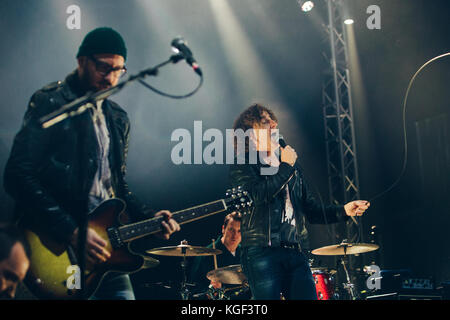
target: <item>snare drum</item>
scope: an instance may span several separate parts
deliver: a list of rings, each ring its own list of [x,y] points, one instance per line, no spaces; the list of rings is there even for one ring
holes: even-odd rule
[[[315,284],[318,300],[331,300],[335,298],[334,294],[335,288],[335,283],[333,273],[328,271],[327,269],[319,268],[313,268],[311,269]]]

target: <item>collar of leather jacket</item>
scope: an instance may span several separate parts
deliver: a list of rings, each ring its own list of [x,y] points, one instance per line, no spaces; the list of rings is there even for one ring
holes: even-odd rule
[[[71,101],[86,94],[87,92],[82,85],[78,76],[77,70],[75,70],[69,74],[65,79],[66,86],[63,86],[62,93],[65,99],[69,101]]]
[[[236,154],[234,158],[234,163],[239,164],[254,165],[256,169],[257,168],[266,167],[267,169],[271,165],[263,161],[264,158],[266,154],[265,152],[256,152],[255,151],[254,156],[250,156],[250,152],[246,151],[245,153],[240,154]]]

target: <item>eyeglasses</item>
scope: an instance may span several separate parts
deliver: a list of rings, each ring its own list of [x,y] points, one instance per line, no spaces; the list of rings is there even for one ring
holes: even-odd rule
[[[89,56],[89,60],[90,58],[95,64],[96,71],[103,76],[107,76],[111,72],[114,76],[119,77],[123,76],[127,71],[127,70],[126,66],[120,67],[114,67],[116,68],[111,67],[108,63],[101,61],[97,59],[93,56]]]

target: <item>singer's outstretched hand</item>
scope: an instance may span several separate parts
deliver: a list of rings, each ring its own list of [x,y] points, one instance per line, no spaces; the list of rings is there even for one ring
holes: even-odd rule
[[[370,202],[363,200],[357,200],[347,203],[344,207],[345,211],[348,216],[362,216],[365,211],[370,207]]]

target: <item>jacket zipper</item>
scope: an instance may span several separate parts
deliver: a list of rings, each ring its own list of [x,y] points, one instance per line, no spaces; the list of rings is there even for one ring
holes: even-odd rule
[[[288,179],[274,195],[273,198],[274,198],[279,194],[277,193],[281,192],[290,181],[296,173],[296,169],[290,176]],[[269,206],[269,220],[268,241],[268,245],[271,246],[271,208],[270,203]],[[269,203],[271,202],[267,202]]]
[[[296,173],[296,171],[294,171],[290,176],[288,179],[281,187],[274,195],[273,198],[275,198],[282,189],[283,191],[283,189],[290,181]]]
[[[294,211],[294,216],[296,220],[295,226],[296,230],[297,236],[300,237],[300,231],[298,227],[299,227],[299,221],[297,221],[298,217],[298,214],[296,218],[297,209],[294,208],[294,201],[293,203],[291,200]],[[290,193],[292,193],[291,198],[293,200],[292,195],[294,195],[294,191],[297,184],[297,180],[294,184]],[[302,187],[301,189],[302,183],[302,179],[300,179],[300,197],[302,196],[301,193]],[[297,177],[297,170],[295,170],[294,173]]]

